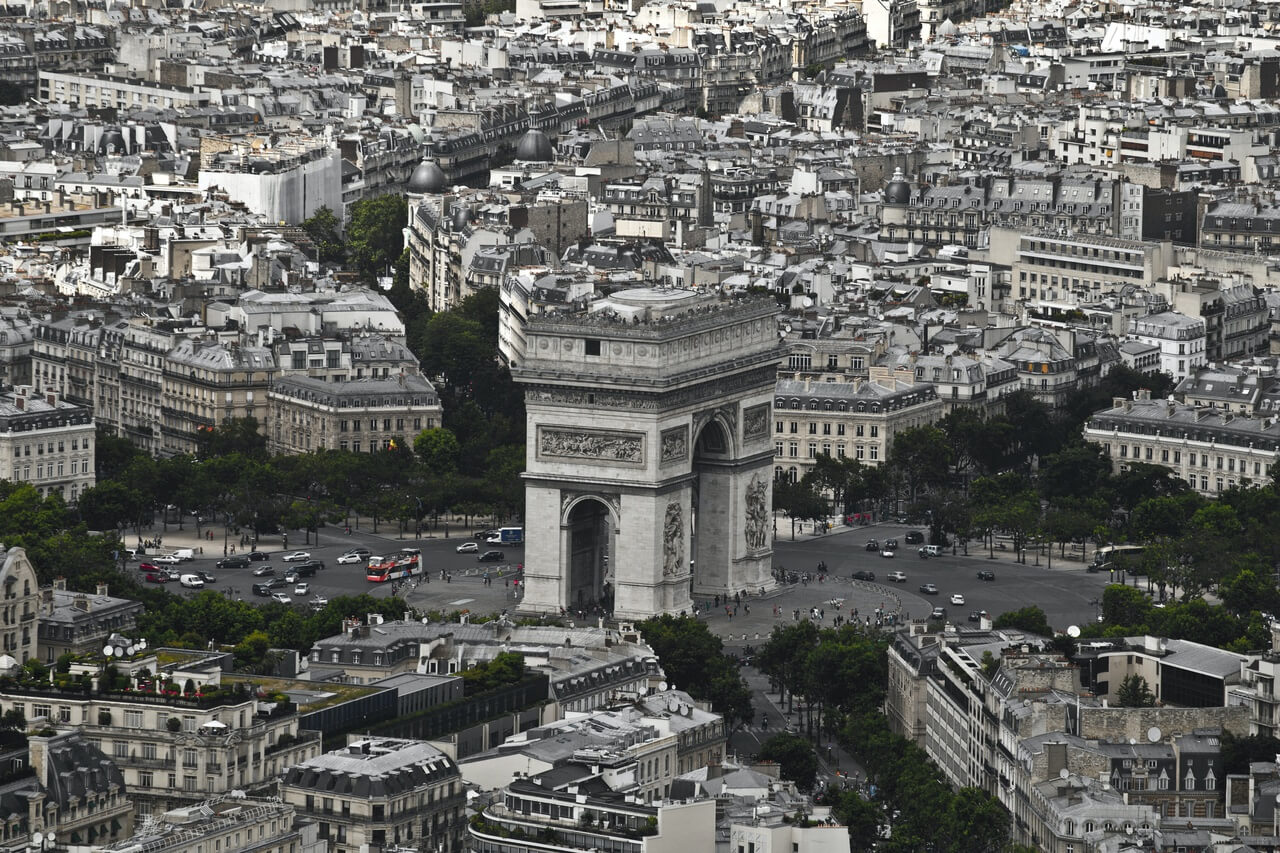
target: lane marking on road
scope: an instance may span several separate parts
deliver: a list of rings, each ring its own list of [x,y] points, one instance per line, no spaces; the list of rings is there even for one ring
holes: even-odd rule
[[[451,606],[459,606],[467,604],[472,602],[476,599],[470,598],[463,598],[448,603]]]

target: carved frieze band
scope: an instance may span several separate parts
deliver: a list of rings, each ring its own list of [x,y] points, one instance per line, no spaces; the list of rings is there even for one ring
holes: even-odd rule
[[[538,455],[543,458],[556,458],[639,465],[644,463],[644,433],[547,427],[538,427]]]

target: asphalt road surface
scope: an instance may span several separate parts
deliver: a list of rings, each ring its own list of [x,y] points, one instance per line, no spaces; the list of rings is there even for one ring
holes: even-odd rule
[[[1044,609],[1052,626],[1059,630],[1094,619],[1107,575],[1085,573],[1083,561],[1054,559],[1051,570],[1043,556],[1038,568],[1031,554],[1026,565],[1017,564],[1011,551],[996,551],[996,560],[971,543],[969,556],[945,554],[925,560],[918,557],[918,545],[905,544],[905,533],[914,528],[897,524],[838,529],[826,535],[797,537],[793,542],[785,529],[775,542],[774,565],[796,572],[814,573],[819,562],[826,562],[827,581],[781,585],[762,601],[754,594],[743,601],[732,618],[725,613],[725,603],[702,609],[701,616],[734,647],[753,642],[799,610],[804,617],[813,608],[823,611],[820,621],[830,626],[837,614],[849,619],[856,608],[862,620],[878,609],[906,618],[924,618],[936,604],[947,608],[950,620],[966,624],[970,611],[984,610],[993,616],[1034,603]],[[322,531],[319,544],[302,544],[296,532],[290,539],[288,551],[305,550],[328,566],[309,580],[312,594],[328,597],[366,593],[379,597],[392,595],[392,584],[367,582],[363,564],[338,565],[335,558],[357,545],[379,554],[410,547],[419,547],[431,578],[401,591],[415,607],[444,610],[466,609],[486,614],[519,604],[512,587],[505,585],[523,559],[523,548],[502,547],[507,561],[500,563],[479,563],[476,554],[456,554],[457,545],[471,540],[468,531],[450,531],[455,535],[399,539],[384,526],[380,536],[363,529],[345,535],[340,528]],[[185,531],[171,530],[165,537],[162,551],[182,547],[204,547],[205,555],[179,566],[182,571],[205,570],[217,576],[217,582],[208,588],[253,601],[251,569],[217,569],[215,563],[222,558],[221,536],[199,544],[189,523]],[[261,543],[278,575],[291,566],[279,559],[286,552],[278,536]],[[893,559],[865,549],[866,540],[896,538],[901,544]],[[853,582],[850,575],[857,570],[875,571],[877,582]],[[938,596],[921,595],[918,587],[927,581],[938,585]],[[906,583],[888,583],[887,573],[897,570],[906,573]],[[951,605],[948,598],[957,591],[966,597],[964,606]],[[995,582],[978,580],[979,570],[994,571]],[[172,593],[191,594],[175,582],[166,586]],[[441,569],[453,577],[450,583],[439,578]],[[487,569],[492,580],[487,586],[482,577]]]

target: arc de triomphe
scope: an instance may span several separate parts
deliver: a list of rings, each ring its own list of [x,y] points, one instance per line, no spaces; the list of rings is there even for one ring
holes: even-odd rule
[[[601,609],[623,619],[692,610],[692,599],[771,586],[772,401],[782,347],[776,325],[777,303],[767,298],[734,299],[687,290],[633,289],[593,304],[589,315],[541,315],[528,321],[524,359],[513,367],[513,376],[525,389],[527,424],[525,591],[521,611],[535,613]]]

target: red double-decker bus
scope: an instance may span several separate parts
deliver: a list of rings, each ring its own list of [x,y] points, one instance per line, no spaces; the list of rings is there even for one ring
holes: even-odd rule
[[[383,556],[370,556],[366,571],[366,577],[369,582],[379,583],[404,579],[417,576],[423,573],[419,549],[404,549],[399,553]]]

